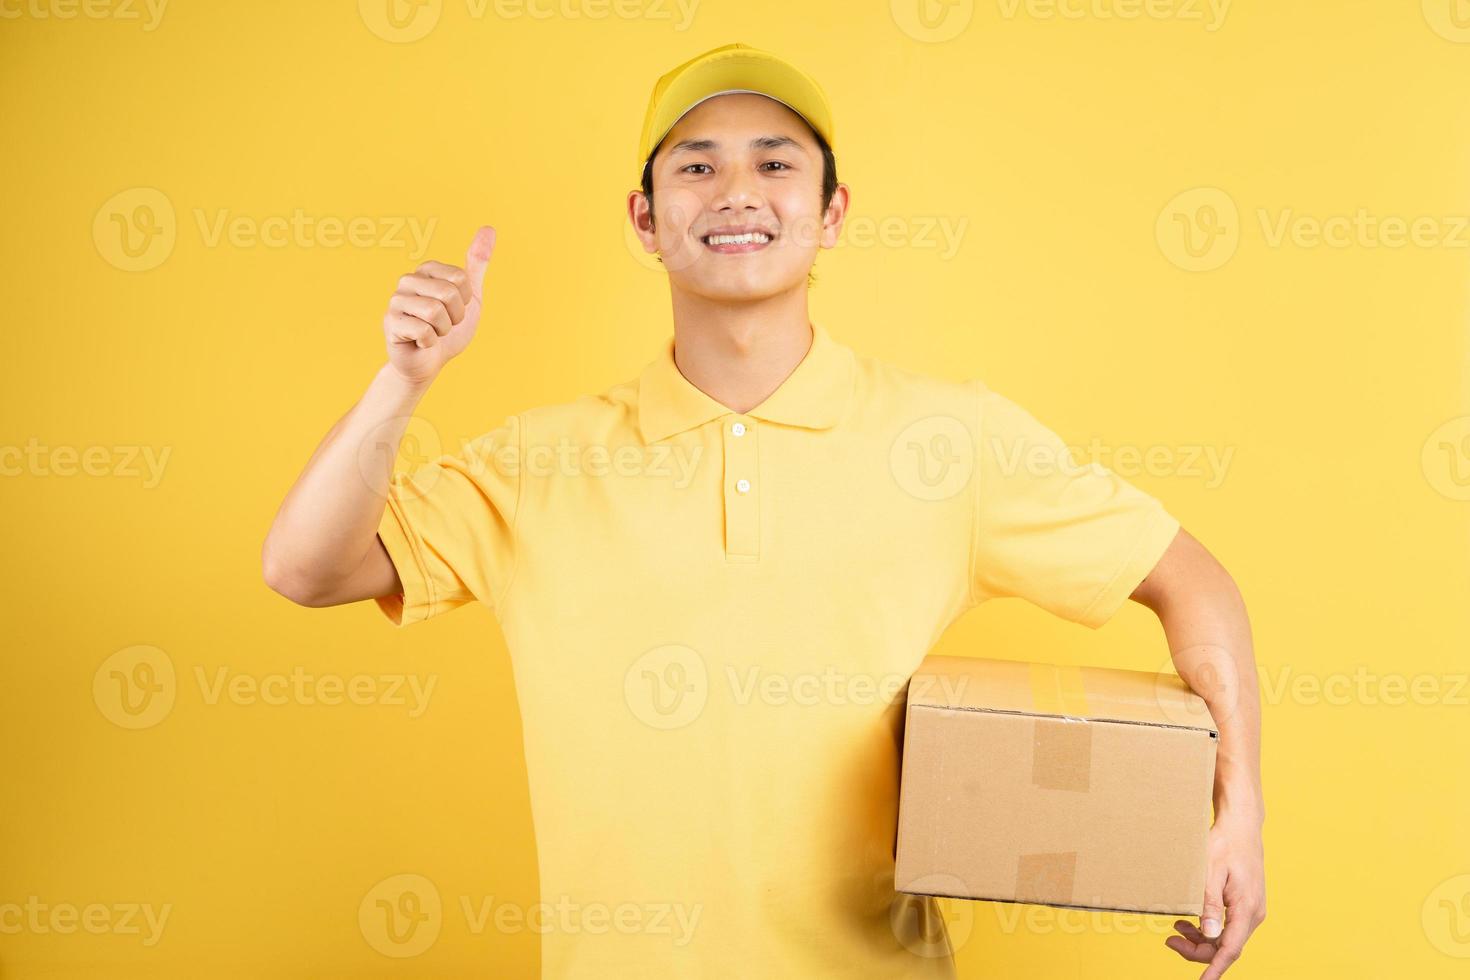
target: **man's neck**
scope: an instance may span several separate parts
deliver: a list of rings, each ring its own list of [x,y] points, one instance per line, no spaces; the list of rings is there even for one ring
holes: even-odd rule
[[[741,414],[763,403],[795,369],[809,350],[813,337],[805,287],[797,290],[748,304],[727,304],[676,292],[673,297],[676,366],[686,379],[714,400]]]

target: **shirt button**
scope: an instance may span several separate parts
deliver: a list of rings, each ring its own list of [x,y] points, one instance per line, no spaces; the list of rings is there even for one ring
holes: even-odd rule
[[[750,484],[748,480],[742,478],[737,481],[736,486],[737,491],[743,494],[749,491],[750,487]]]
[[[732,426],[731,430],[734,436],[738,437],[745,435],[746,428],[744,424],[740,422],[736,422]]]

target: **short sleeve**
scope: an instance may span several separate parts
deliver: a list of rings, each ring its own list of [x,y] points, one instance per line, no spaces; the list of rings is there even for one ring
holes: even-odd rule
[[[1081,464],[1059,436],[1014,402],[974,380],[968,382],[978,397],[975,497],[970,571],[971,597],[976,604],[993,597],[1021,597],[1062,618],[1096,629],[1109,620],[1154,567],[1180,529],[1180,522],[1157,500],[1100,463]]]
[[[494,610],[508,589],[516,561],[515,530],[520,488],[522,423],[519,415],[508,417],[501,426],[465,444],[461,452],[441,456],[409,473],[396,473],[391,480],[378,534],[396,569],[403,588],[402,594],[378,597],[375,603],[395,625],[403,626],[429,618],[478,599]]]

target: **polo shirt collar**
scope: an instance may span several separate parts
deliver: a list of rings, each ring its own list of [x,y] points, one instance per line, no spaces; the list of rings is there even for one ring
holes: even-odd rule
[[[646,443],[652,443],[728,414],[742,414],[765,421],[814,429],[832,428],[845,415],[853,391],[854,361],[852,350],[834,339],[820,323],[813,322],[813,339],[809,350],[794,370],[764,402],[745,413],[737,413],[710,397],[683,376],[674,359],[674,338],[666,340],[659,356],[645,367],[640,376],[638,397],[640,433]]]

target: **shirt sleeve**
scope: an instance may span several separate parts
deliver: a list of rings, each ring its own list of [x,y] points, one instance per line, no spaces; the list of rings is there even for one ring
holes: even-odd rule
[[[1180,529],[1180,522],[1157,500],[1100,463],[1080,464],[1061,438],[1020,406],[976,380],[970,382],[978,397],[975,497],[970,574],[971,598],[977,604],[993,597],[1021,597],[1058,616],[1094,629],[1107,622],[1154,567]]]
[[[403,589],[402,594],[378,597],[375,602],[394,625],[403,626],[429,618],[478,599],[495,610],[509,587],[516,563],[515,531],[520,492],[522,420],[510,415],[501,426],[467,443],[459,454],[445,454],[410,473],[393,474],[378,534],[398,573]]]

